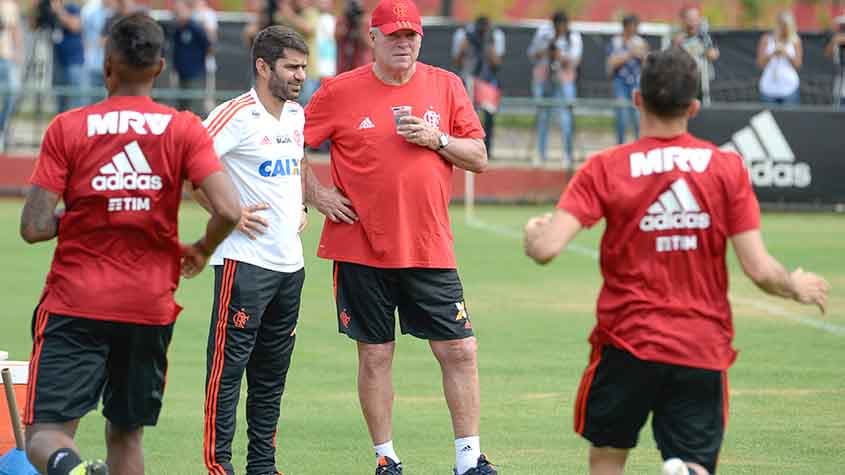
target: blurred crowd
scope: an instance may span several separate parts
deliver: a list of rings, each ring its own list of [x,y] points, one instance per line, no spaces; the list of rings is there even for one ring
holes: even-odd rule
[[[15,90],[37,69],[24,51],[38,51],[23,44],[24,28],[29,28],[34,41],[49,45],[52,56],[52,85],[60,87],[80,86],[91,92],[103,86],[102,64],[105,33],[117,18],[145,8],[129,0],[33,0],[28,12],[22,12],[19,0],[0,0],[0,86],[5,91],[0,102],[0,130],[5,130],[5,124],[15,106]],[[257,31],[275,23],[290,26],[305,38],[312,53],[300,101],[306,104],[322,80],[373,61],[368,35],[370,17],[359,0],[252,0],[255,14],[243,30],[243,46],[248,47]],[[537,152],[542,161],[547,161],[548,137],[552,122],[557,122],[563,148],[563,165],[571,166],[573,153],[573,109],[562,105],[576,100],[576,87],[583,50],[581,34],[571,28],[568,14],[557,10],[546,23],[538,27],[526,53],[533,66],[530,73],[531,90],[539,105],[536,118]],[[167,24],[171,86],[188,92],[173,105],[204,115],[213,93],[216,67],[215,46],[218,41],[218,13],[204,0],[171,0],[173,21]],[[495,117],[501,97],[498,73],[507,58],[519,53],[507,52],[505,31],[483,15],[455,30],[452,43],[453,67],[461,76],[481,116],[487,136],[488,149],[492,153]],[[771,30],[760,38],[755,59],[760,70],[759,97],[761,102],[786,106],[799,104],[803,47],[791,12],[781,12]],[[615,108],[615,132],[618,143],[639,135],[639,116],[631,101],[633,90],[638,87],[642,61],[652,46],[639,32],[640,20],[636,15],[626,15],[621,22],[621,33],[609,38],[605,49],[608,84],[618,102]],[[707,105],[711,83],[716,80],[714,65],[721,53],[708,32],[707,22],[696,7],[685,7],[679,14],[677,32],[670,42],[685,49],[696,59],[702,72],[700,97]],[[845,15],[835,18],[825,53],[840,70],[835,86],[835,103],[845,98]],[[103,96],[78,94],[57,94],[56,107],[59,112],[97,100]]]

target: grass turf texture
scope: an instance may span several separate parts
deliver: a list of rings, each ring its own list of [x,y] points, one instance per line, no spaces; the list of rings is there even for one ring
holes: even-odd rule
[[[567,252],[546,268],[537,267],[524,257],[517,236],[526,219],[549,208],[492,206],[478,208],[476,217],[504,232],[498,233],[464,224],[462,207],[452,209],[457,252],[469,308],[480,343],[479,358],[482,394],[482,448],[505,474],[586,474],[587,444],[571,431],[574,395],[588,356],[587,335],[593,323],[593,309],[600,282],[597,261],[585,254]],[[776,311],[818,320],[814,310],[761,295],[731,261],[731,294],[744,303],[734,303],[739,358],[731,372],[731,419],[721,457],[721,474],[839,474],[844,463],[845,337],[776,316],[758,304],[774,306]],[[309,474],[373,473],[374,458],[355,392],[356,353],[353,342],[337,334],[330,282],[330,263],[313,257],[322,221],[316,212],[304,237],[307,273],[297,345],[284,399],[278,434],[278,467],[288,475]],[[203,401],[206,342],[212,296],[212,273],[208,270],[195,280],[183,281],[177,299],[185,308],[178,322],[170,352],[170,368],[164,409],[158,426],[145,432],[147,474],[202,474]],[[395,367],[396,400],[394,442],[409,474],[450,474],[454,456],[449,418],[442,394],[438,367],[426,344],[407,336],[398,340]],[[769,249],[791,269],[798,265],[828,276],[833,288],[827,322],[845,329],[845,217],[834,215],[765,214],[763,227]],[[52,253],[52,243],[28,247],[16,236],[21,200],[0,200],[0,256],[6,267],[0,278],[5,313],[0,320],[0,349],[9,350],[13,359],[27,359],[30,350],[29,323]],[[658,473],[659,460],[647,425],[629,460],[629,474]],[[101,414],[92,413],[82,421],[77,439],[86,457],[104,457]],[[188,240],[198,238],[205,215],[197,206],[187,202],[182,211],[183,236]],[[241,403],[234,449],[234,466],[242,473],[245,462],[245,420]],[[601,230],[597,229],[579,235],[576,245],[595,250]]]

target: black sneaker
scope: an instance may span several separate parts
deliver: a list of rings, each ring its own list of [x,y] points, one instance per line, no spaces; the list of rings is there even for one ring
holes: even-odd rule
[[[481,454],[478,459],[476,467],[471,468],[462,474],[458,474],[456,469],[454,469],[454,475],[498,475],[498,473],[495,469],[493,465],[487,460],[485,455]]]
[[[384,456],[378,458],[377,466],[375,471],[375,475],[402,475],[402,467],[401,463],[394,462],[391,458]]]

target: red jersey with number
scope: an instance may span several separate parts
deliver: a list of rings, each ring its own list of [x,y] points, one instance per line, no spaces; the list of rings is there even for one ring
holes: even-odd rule
[[[746,169],[738,154],[721,151],[710,143],[685,134],[670,139],[643,138],[631,144],[612,148],[593,157],[580,169],[561,197],[558,207],[570,213],[588,228],[605,217],[606,227],[601,243],[600,264],[604,282],[597,304],[597,323],[589,340],[595,345],[609,344],[628,351],[643,360],[719,370],[728,368],[737,356],[731,345],[734,333],[728,296],[728,277],[725,260],[728,237],[760,227],[759,207]]]
[[[117,96],[88,107],[73,110],[56,117],[47,129],[31,183],[61,195],[66,210],[59,223],[58,240],[43,296],[42,308],[52,313],[95,319],[138,324],[161,325],[172,323],[181,309],[173,300],[180,273],[180,245],[177,232],[178,209],[184,180],[199,184],[209,175],[222,169],[207,131],[196,116],[157,104],[147,97]]]
[[[406,84],[399,86],[385,84],[375,76],[371,65],[364,66],[325,82],[315,94],[306,108],[305,141],[314,148],[327,139],[331,140],[331,168],[333,184],[351,200],[360,221],[353,224],[336,223],[326,219],[318,251],[320,257],[384,268],[456,268],[448,209],[451,192],[452,164],[430,149],[409,143],[396,132],[393,107],[410,107],[410,113],[453,137],[466,138],[484,138],[484,132],[460,79],[452,73],[418,62],[413,77]]]

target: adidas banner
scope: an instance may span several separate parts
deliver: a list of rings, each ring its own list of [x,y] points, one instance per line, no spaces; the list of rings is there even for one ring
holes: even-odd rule
[[[829,111],[771,110],[747,110],[708,108],[702,110],[697,117],[690,122],[690,131],[697,136],[715,143],[724,149],[735,151],[744,157],[759,201],[765,204],[792,205],[813,205],[830,206],[845,203],[845,149],[843,145],[843,132],[845,128],[845,113]]]

